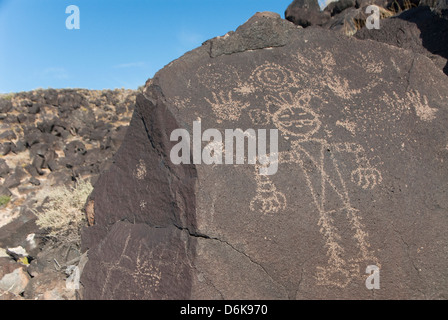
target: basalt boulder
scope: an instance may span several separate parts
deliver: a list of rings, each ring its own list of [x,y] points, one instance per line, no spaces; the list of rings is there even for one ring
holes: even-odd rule
[[[139,95],[129,129],[110,169],[100,175],[85,208],[90,226],[83,231],[82,244],[89,257],[81,278],[85,299],[383,299],[446,298],[448,285],[447,269],[448,163],[448,84],[446,76],[424,55],[378,42],[345,37],[321,28],[296,28],[292,23],[287,44],[273,47],[268,41],[263,48],[252,49],[249,29],[253,28],[255,38],[257,25],[281,25],[275,16],[257,15],[244,24],[244,38],[237,32],[213,39],[168,65],[146,83],[144,93]],[[232,164],[236,151],[223,141],[238,129],[246,133],[243,164]],[[226,38],[236,49],[212,57],[212,47]],[[260,144],[255,155],[249,156],[249,147],[254,141],[267,143],[267,148]],[[190,149],[175,149],[189,138],[194,146]],[[275,173],[263,174],[268,164],[279,168]],[[262,140],[262,132],[269,133],[268,139]],[[275,34],[278,29],[264,30]],[[183,162],[176,164],[179,156]]]
[[[436,13],[427,6],[420,6],[403,12],[399,15],[388,19],[381,20],[380,29],[368,29],[364,27],[355,34],[356,38],[366,40],[368,39],[385,43],[402,48],[410,50],[425,55],[432,60],[448,76],[448,42],[446,35],[448,32],[448,21]]]
[[[294,0],[288,7],[285,12],[285,19],[290,21],[297,25],[301,26],[305,28],[314,25],[321,25],[325,23],[331,16],[330,12],[326,11],[321,11],[317,0]]]

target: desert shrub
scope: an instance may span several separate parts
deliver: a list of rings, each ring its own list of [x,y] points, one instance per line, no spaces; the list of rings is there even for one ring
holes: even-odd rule
[[[41,201],[41,205],[39,210],[35,212],[37,216],[36,224],[43,229],[48,232],[47,236],[51,239],[64,244],[79,244],[80,240],[80,234],[81,228],[85,225],[86,221],[84,212],[84,206],[89,195],[93,189],[92,185],[88,182],[80,179],[73,188],[68,188],[64,186],[55,187],[48,192],[38,195],[38,202]]]
[[[9,203],[11,199],[9,196],[3,195],[1,196],[0,197],[0,206],[1,206],[5,205]]]
[[[0,94],[0,98],[6,100],[11,101],[13,97],[13,94]]]

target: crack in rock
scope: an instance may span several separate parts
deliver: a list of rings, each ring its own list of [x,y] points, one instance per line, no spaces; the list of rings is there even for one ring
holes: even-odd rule
[[[226,245],[232,249],[245,257],[252,263],[259,267],[269,278],[272,282],[278,285],[284,290],[287,295],[289,299],[291,299],[290,295],[284,285],[280,283],[272,277],[262,265],[254,260],[247,254],[243,251],[239,250],[232,245],[232,244],[225,240],[220,239],[216,237],[213,237],[195,232],[193,232],[187,228],[185,227],[178,226],[174,226],[180,230],[185,231],[187,232],[189,236],[197,238],[200,238],[204,239],[217,241],[221,243]]]

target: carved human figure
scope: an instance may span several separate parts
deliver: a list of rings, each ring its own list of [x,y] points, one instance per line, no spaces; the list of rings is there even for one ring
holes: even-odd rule
[[[264,125],[273,124],[290,144],[288,150],[278,152],[278,164],[298,165],[302,170],[315,207],[318,213],[318,225],[324,238],[328,262],[325,267],[318,267],[317,278],[319,284],[344,287],[354,278],[363,274],[360,270],[361,264],[364,268],[369,264],[379,265],[378,260],[371,252],[367,234],[361,220],[359,212],[352,204],[347,187],[347,179],[342,176],[338,160],[342,154],[350,155],[355,165],[350,175],[350,181],[365,190],[373,188],[382,181],[381,172],[371,165],[363,146],[350,142],[334,142],[327,137],[320,118],[311,106],[313,99],[319,99],[318,94],[300,88],[300,81],[291,69],[271,63],[266,63],[256,68],[243,84],[238,76],[237,87],[232,88],[227,94],[220,89],[218,94],[212,92],[212,99],[205,98],[215,112],[218,119],[235,120],[241,118],[242,110],[247,111],[254,125]],[[256,194],[250,202],[250,209],[264,214],[276,214],[287,208],[288,199],[274,183],[269,175],[260,175],[261,160],[257,159],[255,167]],[[347,239],[342,239],[335,222],[343,220],[347,222],[352,235],[350,248],[355,247],[358,254],[353,257],[347,247]],[[266,103],[266,110],[255,109],[245,100],[241,101],[237,97],[261,92]]]
[[[317,279],[321,284],[330,284],[342,287],[346,286],[354,274],[360,274],[358,262],[378,263],[377,259],[370,253],[368,240],[357,209],[352,206],[347,187],[347,183],[341,173],[336,155],[344,153],[352,155],[356,166],[351,174],[351,180],[363,189],[371,189],[381,182],[381,173],[371,165],[365,154],[364,148],[360,145],[355,143],[334,143],[326,139],[322,129],[322,124],[317,113],[310,108],[312,93],[299,91],[294,95],[289,92],[282,92],[274,96],[270,95],[266,96],[267,105],[276,111],[267,112],[256,109],[249,112],[254,123],[272,123],[290,143],[291,148],[287,151],[280,151],[278,157],[279,164],[287,164],[300,165],[315,206],[319,215],[318,224],[325,239],[325,245],[327,249],[328,266],[318,268]],[[260,176],[258,164],[255,171],[257,187],[256,194],[250,204],[251,210],[259,211],[265,214],[277,213],[286,208],[287,197],[279,191],[269,176]],[[341,219],[342,214],[348,222],[358,251],[357,256],[349,258],[343,246],[339,232],[335,225],[335,219]]]

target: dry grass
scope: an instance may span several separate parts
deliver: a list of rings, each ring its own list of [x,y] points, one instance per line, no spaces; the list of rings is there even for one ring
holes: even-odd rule
[[[366,24],[366,20],[369,15],[364,12],[361,12],[361,16],[356,18],[352,18],[353,25],[356,26],[354,30],[350,28],[350,23],[348,22],[345,23],[345,34],[349,35],[350,36],[354,35],[357,31],[363,28]],[[385,19],[393,16],[398,13],[394,11],[389,10],[382,7],[378,6],[380,13],[380,19]],[[406,0],[406,1],[410,3],[409,0]]]
[[[48,232],[47,237],[59,243],[66,244],[79,244],[80,240],[80,232],[82,227],[86,225],[86,221],[84,212],[84,206],[88,197],[93,190],[92,184],[83,180],[79,180],[74,188],[68,188],[64,186],[52,188],[49,193],[45,194],[41,193],[37,197],[38,202],[41,202],[41,210],[35,212],[38,218],[36,224]]]
[[[418,7],[409,0],[404,0],[403,4],[404,8],[402,8],[397,0],[396,0],[390,4],[390,6],[389,11],[393,12],[394,15],[399,14],[414,7]]]

